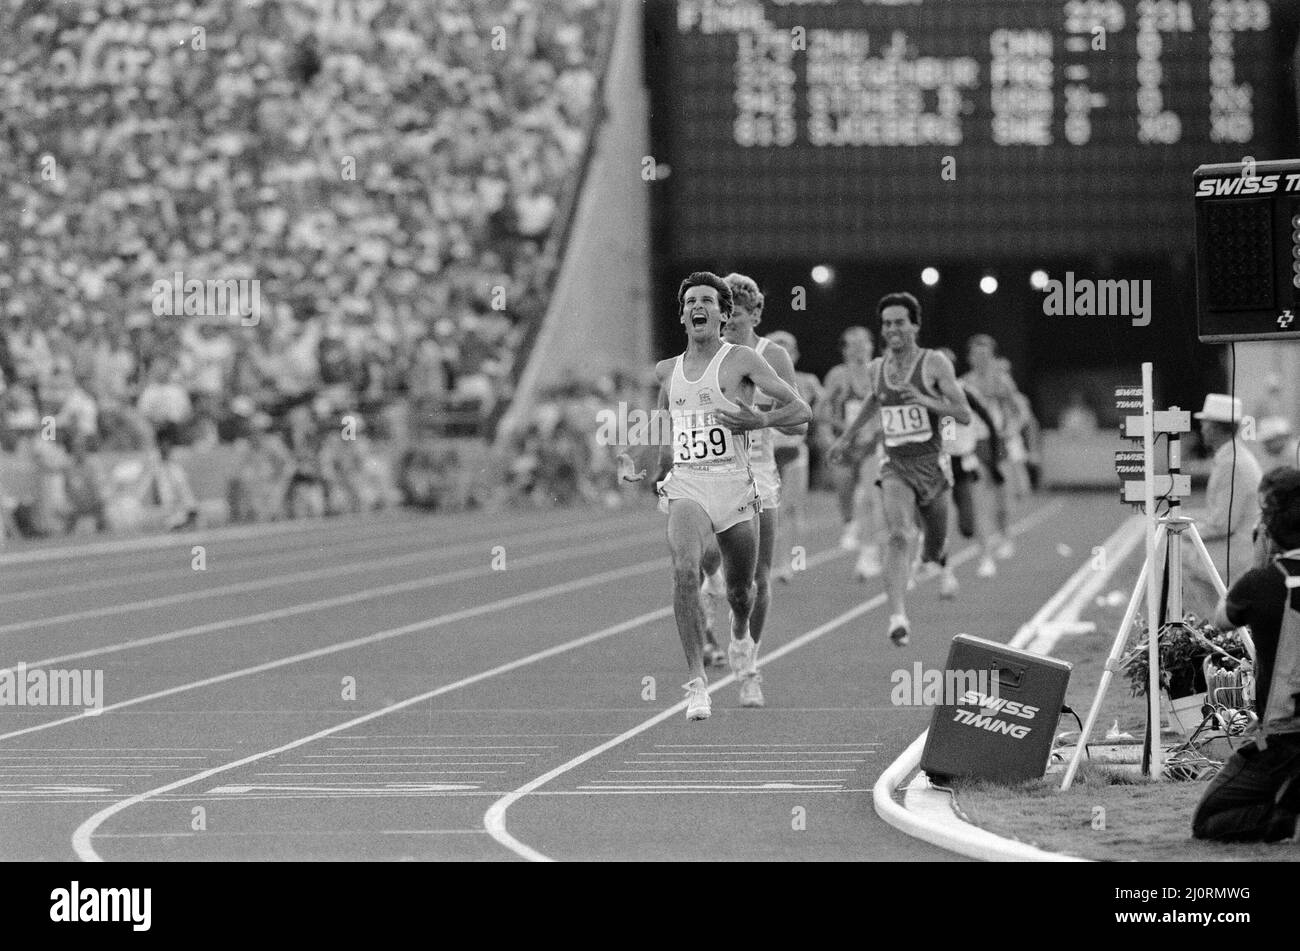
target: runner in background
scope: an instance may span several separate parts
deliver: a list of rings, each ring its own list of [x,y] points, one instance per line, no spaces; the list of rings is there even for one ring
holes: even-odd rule
[[[969,423],[972,416],[964,391],[957,381],[951,362],[941,354],[918,347],[917,338],[921,328],[921,305],[913,295],[903,292],[884,295],[878,304],[885,355],[872,361],[870,368],[873,384],[869,398],[832,449],[832,458],[842,457],[868,419],[879,413],[886,458],[879,471],[888,536],[885,568],[886,592],[890,607],[889,638],[898,647],[909,643],[911,625],[906,613],[905,596],[912,569],[909,552],[918,519],[924,525],[922,561],[939,566],[941,598],[955,598],[959,584],[948,562],[947,541],[951,474],[942,439],[942,420],[949,416],[957,423]]]
[[[1011,434],[1019,431],[1018,412],[1012,392],[1013,385],[1009,377],[997,363],[995,339],[987,334],[976,334],[967,340],[967,359],[971,369],[960,378],[964,389],[978,397],[995,423],[994,427],[1008,456],[1002,467],[1004,481],[997,485],[994,494],[994,551],[998,558],[1005,559],[1014,556],[1014,546],[1009,537],[1008,526],[1012,520],[1016,494],[1012,473],[1015,464],[1011,460]],[[1017,441],[1023,452],[1023,442],[1017,435]]]
[[[978,577],[994,577],[997,571],[994,555],[994,534],[992,530],[995,493],[1002,480],[999,461],[1002,445],[992,416],[977,395],[965,388],[965,384],[959,379],[973,414],[970,424],[951,423],[952,439],[944,439],[944,446],[950,457],[953,480],[953,497],[959,531],[964,538],[973,539],[981,547],[981,559],[977,572]],[[936,350],[955,364],[955,352],[945,347]]]
[[[877,484],[881,459],[879,422],[872,417],[850,445],[845,447],[839,462],[831,462],[830,471],[837,495],[843,527],[840,543],[843,550],[860,552],[853,574],[860,580],[879,575],[881,570],[879,540],[883,526],[882,504]],[[832,368],[826,376],[819,423],[826,428],[832,440],[840,438],[870,396],[872,383],[868,369],[873,358],[874,345],[871,333],[865,326],[850,326],[841,334],[840,346],[844,362]]]
[[[776,577],[787,584],[793,580],[794,567],[792,563],[796,549],[806,552],[805,538],[810,470],[810,444],[815,437],[813,432],[803,435],[789,435],[777,431],[774,440],[774,453],[780,476],[785,513],[781,520],[778,532]],[[796,369],[795,378],[800,397],[812,407],[815,419],[824,396],[821,383],[814,374],[797,371],[799,353],[796,338],[787,331],[774,331],[767,338],[786,351]]]

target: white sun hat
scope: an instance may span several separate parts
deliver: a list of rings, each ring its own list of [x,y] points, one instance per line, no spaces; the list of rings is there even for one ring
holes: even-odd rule
[[[1243,404],[1240,398],[1230,396],[1226,394],[1211,393],[1206,395],[1202,411],[1193,414],[1196,419],[1232,424],[1242,419],[1243,413]]]

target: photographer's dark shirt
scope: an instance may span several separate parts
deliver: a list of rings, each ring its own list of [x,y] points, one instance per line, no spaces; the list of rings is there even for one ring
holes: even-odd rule
[[[1283,574],[1271,564],[1263,568],[1253,568],[1240,577],[1228,593],[1225,607],[1228,620],[1236,626],[1249,626],[1257,654],[1256,687],[1256,711],[1267,710],[1268,693],[1278,646],[1283,615],[1283,603],[1286,593]],[[1300,611],[1300,588],[1292,591],[1291,608]]]

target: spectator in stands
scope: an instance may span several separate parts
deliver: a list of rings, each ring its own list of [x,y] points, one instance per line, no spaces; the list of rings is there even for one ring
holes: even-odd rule
[[[104,449],[140,443],[134,405],[151,426],[194,425],[190,438],[225,427],[232,398],[243,395],[277,417],[324,386],[341,385],[365,408],[400,393],[403,351],[437,324],[440,373],[426,363],[424,393],[447,392],[484,414],[506,397],[523,326],[541,318],[556,262],[550,244],[567,189],[575,183],[597,97],[596,59],[606,40],[610,7],[595,0],[559,0],[542,11],[532,4],[458,0],[430,16],[407,0],[363,4],[345,29],[333,8],[269,0],[251,7],[237,0],[170,8],[107,0],[86,0],[72,21],[34,7],[18,9],[0,33],[0,69],[10,98],[31,105],[6,115],[6,149],[0,157],[0,193],[6,206],[23,210],[0,236],[0,256],[13,279],[0,303],[0,386],[39,397],[45,413],[48,380],[75,372],[97,407]],[[257,267],[263,309],[257,328],[142,313],[141,290],[177,272],[202,280],[251,277]],[[105,39],[140,28],[140,45],[165,34],[183,9],[186,26],[206,27],[211,48],[161,47],[142,58],[102,56]],[[335,340],[320,348],[334,308],[384,346],[344,345],[347,368],[339,373]],[[483,24],[502,25],[515,40],[505,52],[489,48]],[[489,314],[491,287],[509,287],[508,311]],[[31,175],[50,152],[61,157],[55,180]],[[5,404],[20,415],[30,407],[21,394]],[[337,157],[345,152],[355,165],[341,177]],[[85,408],[68,415],[85,428]]]
[[[184,468],[176,457],[176,451],[182,445],[181,428],[173,423],[167,423],[159,428],[153,462],[153,475],[157,500],[162,509],[167,529],[175,531],[192,528],[197,524],[199,511],[197,501]]]
[[[73,534],[82,518],[92,518],[97,533],[107,531],[108,523],[105,501],[107,486],[106,477],[101,464],[93,451],[95,447],[93,438],[81,436],[70,436],[65,438],[70,448],[70,462],[66,474],[66,493],[69,505],[65,528],[66,533]]]
[[[228,492],[228,499],[231,520],[235,522],[258,522],[279,520],[285,516],[289,481],[294,471],[293,460],[279,436],[271,431],[271,419],[267,414],[259,412],[246,421],[245,435],[235,442],[236,461]]]
[[[57,407],[54,413],[55,425],[59,431],[67,431],[72,439],[78,442],[97,438],[99,431],[99,412],[97,402],[88,391],[90,381],[88,377],[81,376],[71,379],[59,379],[51,389],[52,405]]]
[[[290,410],[287,420],[287,445],[291,456],[292,470],[287,489],[287,503],[291,518],[320,517],[326,513],[326,487],[321,458],[322,435],[311,405],[303,403]]]
[[[158,429],[169,424],[176,427],[182,427],[188,424],[193,414],[192,402],[188,393],[180,381],[179,371],[172,360],[161,359],[154,363],[149,372],[148,381],[141,391],[136,407],[145,420]]]
[[[15,321],[12,329],[7,335],[8,351],[13,362],[14,382],[39,387],[53,370],[54,361],[46,334],[29,318],[21,316]]]

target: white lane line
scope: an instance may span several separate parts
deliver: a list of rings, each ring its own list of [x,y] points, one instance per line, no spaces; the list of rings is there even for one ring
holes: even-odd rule
[[[176,534],[138,536],[84,545],[68,545],[0,554],[0,566],[114,555],[162,549],[174,546],[185,547],[196,544],[300,534],[323,528],[319,523],[303,522],[282,522],[209,530],[201,530]],[[342,529],[349,526],[336,523],[328,527]],[[358,518],[358,526],[366,524]]]
[[[1059,611],[1062,605],[1078,591],[1093,571],[1090,559],[1084,562],[1036,613],[1029,621],[1022,625],[1009,643],[1012,646],[1021,646],[1036,635],[1043,625]],[[1105,545],[1112,545],[1136,524],[1139,531],[1142,523],[1142,516],[1133,516],[1120,525],[1107,540]]]
[[[1079,569],[1086,579],[1079,584],[1069,598],[1054,615],[1040,624],[1034,636],[1024,645],[1014,644],[1039,655],[1048,655],[1062,637],[1076,633],[1085,633],[1096,627],[1092,624],[1084,625],[1078,620],[1084,605],[1090,602],[1135,549],[1145,540],[1145,520],[1140,516],[1134,516],[1111,535],[1103,545],[1104,559],[1101,569],[1093,569],[1091,559]]]
[[[428,517],[413,519],[408,512],[389,517],[369,515],[339,517],[328,521],[300,520],[195,530],[190,532],[140,535],[87,544],[34,548],[0,554],[0,567],[70,559],[75,560],[165,549],[174,546],[188,549],[193,544],[213,544],[231,541],[275,541],[282,537],[317,533],[322,543],[339,536],[345,541],[351,537],[363,537],[392,529],[403,535],[417,535],[421,530],[432,531],[435,524],[440,531],[455,530],[464,525],[448,524],[444,518]],[[545,525],[550,518],[525,518],[529,531]],[[523,529],[525,525],[502,520],[502,525],[515,524],[517,529]],[[481,540],[491,539],[491,531],[485,531]],[[635,517],[646,513],[633,511],[627,517]]]
[[[95,719],[112,712],[165,697],[187,692],[384,641],[393,638],[452,624],[469,619],[661,569],[666,558],[660,558],[592,575],[579,580],[555,585],[422,621],[394,628],[272,661],[164,689],[88,711],[0,735],[3,740],[87,719]],[[654,620],[671,613],[670,607],[653,612]]]
[[[146,611],[162,607],[229,595],[238,595],[325,579],[352,576],[359,571],[373,571],[430,561],[429,552],[421,552],[364,562],[354,562],[289,574],[230,584],[36,619],[0,625],[0,636],[65,623]],[[355,600],[368,600],[403,591],[448,584],[494,574],[489,552],[485,551],[482,565],[394,585],[365,589],[348,596]],[[624,534],[613,541],[542,553],[513,561],[513,569],[548,565],[589,554],[615,550],[633,543],[641,544],[656,533],[644,532],[637,535]],[[44,662],[28,663],[30,667]]]
[[[0,754],[0,767],[4,760],[38,758],[43,761],[67,759],[83,762],[93,762],[97,760],[108,760],[114,762],[120,762],[126,760],[145,760],[159,762],[166,760],[202,760],[208,757],[172,754],[99,755],[93,754],[78,755],[66,754],[44,754],[38,757],[27,756],[27,751],[16,753],[6,753]]]
[[[473,775],[488,774],[503,775],[510,771],[503,770],[465,769],[459,770],[352,770],[347,772],[329,771],[304,771],[280,770],[254,773],[253,775],[271,777],[302,776],[362,776],[399,775],[420,776],[443,775]]]
[[[472,608],[320,648],[296,655],[157,691],[152,693],[0,735],[3,740],[94,717],[161,698],[244,677],[414,632],[454,623],[496,611],[505,610],[538,600],[579,590],[655,570],[667,560],[666,556],[597,574],[575,582],[568,582]],[[827,551],[814,556],[807,562],[812,565],[840,556],[840,551]],[[670,607],[655,612],[656,618],[672,612]],[[622,708],[614,708],[611,712],[627,712]],[[625,547],[626,539],[615,547]],[[251,711],[260,715],[265,711]]]
[[[412,830],[349,830],[303,831],[272,830],[245,832],[221,832],[123,833],[101,834],[99,838],[114,839],[190,838],[201,836],[211,838],[233,837],[282,838],[350,836],[361,835],[453,835],[468,834],[481,835],[486,834],[485,829],[470,829]]]
[[[878,751],[865,749],[827,750],[792,750],[765,748],[744,751],[726,750],[703,752],[678,751],[674,752],[657,752],[645,751],[635,755],[647,757],[674,756],[691,756],[713,758],[719,756],[780,755],[787,756],[828,755],[839,757],[873,753]],[[663,760],[648,760],[645,762],[654,762]]]
[[[301,604],[251,615],[226,619],[119,643],[24,663],[28,669],[69,662],[247,625],[280,620],[284,618],[353,604],[358,602],[450,583],[479,575],[494,574],[489,570],[471,569],[366,590],[356,593]],[[626,535],[620,540],[595,544],[573,549],[559,549],[547,556],[531,556],[514,562],[514,568],[552,565],[559,562],[584,557],[588,554],[620,549],[657,533],[646,532],[635,535]],[[837,552],[824,552],[808,560],[811,567],[821,556],[838,557]]]
[[[742,769],[720,768],[660,769],[612,769],[605,771],[609,774],[672,774],[705,773],[711,774],[726,773],[760,773],[764,774],[783,773],[853,773],[856,769],[814,768],[798,768],[791,767],[776,769]]]
[[[823,764],[842,764],[865,763],[866,759],[817,759],[793,760],[783,759],[749,759],[729,760],[725,761],[726,765],[746,765],[777,764],[792,765],[796,763]],[[623,765],[655,766],[662,765],[687,765],[698,766],[706,761],[698,760],[638,760],[623,761]]]
[[[515,838],[506,828],[506,814],[513,804],[558,777],[684,711],[687,702],[683,700],[628,730],[537,777],[493,803],[484,815],[484,826],[498,843],[523,858],[539,862],[552,861],[548,857]],[[887,598],[882,593],[766,654],[757,662],[760,667],[804,646],[884,604]],[[1018,521],[1012,528],[1009,534],[1020,534],[1059,511],[1063,506],[1059,500],[1055,500]],[[970,546],[952,558],[950,562],[954,567],[978,555],[977,546]],[[734,674],[730,674],[708,687],[711,693],[735,681]]]
[[[429,548],[373,560],[355,560],[355,556],[370,548],[408,548],[412,542],[427,540],[428,526],[412,531],[406,545],[394,545],[392,538],[387,536],[368,540],[365,548],[354,546],[330,553],[345,556],[356,571],[378,570],[426,560],[431,562],[489,551],[491,536],[448,547]],[[46,588],[26,589],[0,596],[0,605],[51,596],[65,597],[97,590],[114,589],[145,582],[191,580],[194,574],[189,567],[191,556],[188,548],[178,548],[178,566],[72,584],[57,584]],[[321,551],[295,549],[251,557],[237,553],[212,552],[212,561],[223,560],[235,566],[231,570],[243,571],[263,565],[283,568],[288,561],[320,559]],[[536,544],[592,534],[590,527],[565,525],[529,533],[510,534],[513,545]],[[281,579],[284,584],[295,583],[291,575]],[[623,526],[624,534],[632,526]]]
[[[559,746],[358,746],[354,747],[338,746],[332,749],[339,752],[352,752],[352,750],[471,750],[475,751],[488,750],[559,750]],[[336,737],[333,739],[355,739],[351,737]],[[321,756],[325,754],[308,754],[312,756]]]
[[[365,748],[353,750],[348,749],[318,754],[303,754],[308,759],[316,758],[331,759],[338,757],[380,757],[392,759],[442,759],[451,757],[460,758],[471,758],[505,756],[540,756],[542,753],[530,753],[517,751],[505,752],[495,752],[481,751],[446,753],[391,753],[387,750],[380,752],[364,752]]]
[[[670,616],[673,608],[667,607],[649,612],[592,633],[483,671],[295,740],[192,775],[118,801],[87,818],[75,831],[71,840],[74,850],[81,861],[102,861],[90,842],[96,831],[108,818],[136,804],[228,771],[239,768],[337,734],[442,695],[645,625]],[[647,564],[660,565],[662,559]]]
[[[450,738],[482,737],[487,738],[545,738],[578,736],[582,737],[605,736],[612,736],[614,733],[548,733],[526,734],[512,733],[496,734],[488,733],[480,734],[476,733],[424,734],[417,733],[403,734],[377,734],[350,736],[337,736],[335,740],[398,739]],[[541,748],[557,748],[555,747],[537,747]],[[465,748],[480,748],[478,747],[461,747]]]
[[[697,787],[664,786],[656,787],[583,787],[575,790],[553,791],[543,790],[533,794],[539,796],[619,796],[642,795],[789,795],[794,792],[805,794],[817,792],[842,794],[871,792],[866,789],[854,789],[838,786],[828,787],[808,786],[801,784],[779,784],[770,788],[762,787],[755,788],[725,786],[718,788],[705,786]]]
[[[479,827],[473,829],[414,830],[379,830],[379,834],[386,835],[436,835],[469,834],[481,835],[487,832]],[[355,832],[341,833],[339,834],[351,834],[364,835],[369,834],[364,830],[356,830]]]
[[[452,760],[450,764],[445,760],[404,760],[399,762],[382,759],[376,763],[336,763],[332,760],[327,763],[285,763],[286,767],[407,767],[415,768],[420,767],[526,767],[528,760],[488,760],[483,763],[475,763],[471,760]]]
[[[466,573],[477,573],[477,569],[468,569],[437,576],[397,583],[324,599],[239,617],[233,617],[158,634],[53,657],[27,661],[27,669],[55,665],[121,651],[128,651],[189,637],[256,624],[324,611],[391,595],[433,587],[457,581]],[[533,566],[525,563],[550,564],[588,555],[586,551],[570,550],[562,555],[552,556],[549,562],[541,557],[516,561],[516,568]],[[624,541],[614,547],[625,547],[629,543]]]
[[[114,815],[134,805],[221,773],[303,746],[329,736],[339,739],[411,738],[405,734],[337,736],[352,728],[441,695],[590,644],[671,616],[674,608],[667,606],[638,616],[592,633],[506,663],[334,726],[271,749],[218,766],[116,802],[90,816],[74,832],[72,839],[74,850],[82,861],[103,861],[93,849],[91,840],[100,825]],[[809,564],[817,564],[842,556],[840,551],[826,551],[809,558]],[[539,738],[569,734],[500,734],[496,736]],[[478,738],[478,734],[413,734],[431,737],[466,736]],[[654,566],[666,560],[661,558],[643,564]]]
[[[809,790],[837,791],[843,789],[843,783],[839,781],[808,780],[799,782],[764,782],[755,784],[751,781],[723,782],[706,784],[692,781],[673,782],[669,781],[611,781],[580,785],[578,790],[638,790],[642,791],[665,790],[735,790],[776,789],[788,791]]]
[[[838,747],[846,747],[848,752],[883,745],[879,742],[861,743],[826,743],[739,743],[717,744],[654,744],[655,748],[662,749],[683,749],[706,748],[711,752],[693,755],[714,755],[713,750],[729,750],[742,751],[750,747],[768,748],[772,747],[782,749],[809,746]],[[680,755],[676,753],[652,754],[648,752],[642,755]]]

